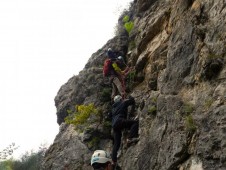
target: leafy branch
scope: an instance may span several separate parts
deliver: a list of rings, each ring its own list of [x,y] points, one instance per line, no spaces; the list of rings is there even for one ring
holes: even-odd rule
[[[132,30],[134,26],[134,22],[132,21],[130,21],[130,19],[128,15],[125,15],[123,18],[124,27],[129,35]]]
[[[75,108],[75,112],[73,112],[70,110],[68,110],[68,114],[70,114],[65,118],[65,122],[68,124],[72,124],[74,125],[76,129],[82,129],[82,127],[89,125],[92,123],[96,122],[96,121],[100,120],[101,116],[100,111],[97,109],[95,107],[93,103],[92,103],[88,105],[76,105]]]
[[[0,160],[5,160],[10,156],[12,155],[15,150],[19,148],[19,146],[16,146],[14,142],[1,151],[0,152]]]

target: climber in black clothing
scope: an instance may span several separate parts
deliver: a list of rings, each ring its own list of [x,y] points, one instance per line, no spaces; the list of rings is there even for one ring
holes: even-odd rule
[[[112,152],[112,159],[114,164],[117,164],[117,153],[120,147],[122,134],[122,130],[125,129],[130,129],[129,135],[127,141],[129,143],[133,141],[134,139],[137,140],[138,138],[138,128],[139,124],[137,120],[128,120],[127,117],[128,107],[131,105],[135,105],[135,101],[134,98],[130,97],[129,99],[122,100],[122,96],[118,95],[114,97],[114,102],[111,114],[112,120],[112,124],[114,135],[114,144]]]

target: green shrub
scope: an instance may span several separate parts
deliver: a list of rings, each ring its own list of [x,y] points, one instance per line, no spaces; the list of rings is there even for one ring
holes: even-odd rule
[[[111,101],[111,88],[103,88],[103,90],[101,92],[101,101],[103,102],[107,102]]]
[[[131,73],[130,71],[127,77],[129,77],[131,83],[133,83],[134,79],[135,79],[136,73],[135,71],[131,71]]]
[[[131,71],[128,75],[126,80],[127,84],[126,82],[128,88],[131,90],[132,90],[135,79],[136,73],[135,71]]]
[[[106,120],[104,121],[103,122],[103,133],[107,134],[111,134],[112,125],[111,121]]]
[[[34,152],[32,151],[24,153],[20,160],[8,159],[0,162],[0,170],[40,170],[41,168],[41,163],[42,161],[47,148],[42,146],[40,147],[38,152]]]
[[[208,109],[209,109],[212,104],[213,104],[214,100],[212,99],[208,99],[206,100],[205,101],[205,108]]]
[[[128,15],[125,15],[123,18],[124,27],[129,35],[132,30],[134,26],[134,22],[132,21],[130,21],[130,19]]]
[[[100,141],[100,138],[98,137],[93,137],[92,140],[91,139],[88,143],[88,147],[91,148],[96,148],[98,145]]]
[[[183,107],[183,111],[185,114],[189,114],[193,112],[194,110],[194,106],[191,104],[185,104]]]
[[[129,35],[132,30],[134,26],[134,24],[131,20],[130,22],[126,22],[124,25],[125,28],[128,33]]]
[[[187,117],[186,115],[185,122],[185,126],[187,131],[190,132],[195,132],[197,128],[196,128],[192,115],[188,115]]]
[[[72,111],[67,112],[70,114],[65,118],[65,122],[68,124],[72,124],[75,125],[75,128],[79,129],[79,127],[84,126],[90,125],[89,124],[98,121],[96,120],[100,120],[100,115],[101,117],[99,110],[95,108],[94,104],[92,103],[88,105],[77,105],[75,106],[76,110],[75,112],[70,112]]]
[[[151,106],[148,110],[148,112],[149,114],[156,115],[157,108],[155,107],[157,106]]]
[[[13,170],[14,168],[14,161],[12,159],[8,159],[10,160],[7,160],[0,162],[0,170]]]
[[[129,22],[130,19],[128,15],[126,15],[123,17],[123,21],[124,23]]]
[[[157,97],[153,97],[151,101],[154,103],[157,103]]]
[[[209,53],[207,57],[209,59],[213,59],[222,58],[223,56],[222,55],[218,55],[214,53]]]
[[[134,40],[129,42],[129,46],[128,49],[131,50],[135,48],[136,46],[136,44]]]

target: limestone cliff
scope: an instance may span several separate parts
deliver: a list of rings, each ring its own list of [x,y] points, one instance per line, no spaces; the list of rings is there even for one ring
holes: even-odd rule
[[[55,99],[55,103],[57,110],[57,121],[60,126],[60,131],[54,142],[47,151],[43,165],[43,169],[50,170],[87,170],[92,169],[89,165],[92,152],[96,149],[104,149],[110,151],[112,146],[111,130],[107,124],[106,114],[110,108],[109,91],[111,87],[102,76],[102,67],[106,51],[110,47],[121,52],[129,65],[135,66],[136,72],[135,77],[127,82],[127,92],[136,99],[136,113],[139,117],[140,126],[139,130],[140,141],[131,147],[127,147],[122,144],[122,153],[119,159],[119,163],[124,170],[226,170],[226,68],[225,64],[226,58],[226,1],[222,0],[135,0],[129,9],[119,18],[118,31],[117,35],[91,56],[85,67],[78,75],[71,78],[60,89]],[[87,104],[93,103],[101,112],[102,116],[100,120],[91,124],[81,133],[76,131],[73,126],[64,123],[64,119],[68,114],[68,110],[73,110],[76,105]],[[123,15],[128,15],[135,25],[129,35],[123,28]],[[98,142],[92,143],[98,135]]]

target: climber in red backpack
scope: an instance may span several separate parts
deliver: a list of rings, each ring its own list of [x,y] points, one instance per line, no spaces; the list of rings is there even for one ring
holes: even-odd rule
[[[122,71],[122,70],[120,67],[120,63],[122,59],[122,57],[121,56],[117,56],[116,52],[112,51],[112,50],[110,47],[107,52],[107,58],[104,63],[103,74],[105,76],[110,77],[110,81],[112,84],[112,93],[111,98],[113,102],[113,98],[119,93],[122,97],[124,99],[126,94],[125,89],[126,89],[125,82],[125,78],[131,69],[128,67],[126,67],[126,69]]]

